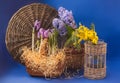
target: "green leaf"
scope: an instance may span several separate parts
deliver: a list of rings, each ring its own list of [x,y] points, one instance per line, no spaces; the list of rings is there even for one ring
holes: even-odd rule
[[[50,48],[49,53],[55,53],[57,49],[56,50],[57,46],[58,42],[57,43],[58,31],[56,30],[50,35],[49,39],[48,43],[49,41],[49,50]]]
[[[72,36],[72,32],[75,31],[72,27],[66,25],[67,32],[68,38]]]
[[[91,23],[90,29],[94,30],[95,32],[95,27],[94,23]]]
[[[72,37],[71,37],[67,39],[64,46],[66,47],[71,44],[73,44],[72,40],[73,42]]]

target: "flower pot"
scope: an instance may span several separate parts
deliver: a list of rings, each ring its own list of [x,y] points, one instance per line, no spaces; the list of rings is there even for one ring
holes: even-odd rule
[[[65,61],[67,69],[74,69],[72,70],[82,69],[84,65],[84,45],[81,45],[81,49],[79,50],[76,49],[72,47],[70,48],[66,48],[65,50],[66,56],[66,60]]]

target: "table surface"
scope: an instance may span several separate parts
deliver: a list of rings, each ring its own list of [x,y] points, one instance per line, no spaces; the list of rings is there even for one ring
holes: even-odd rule
[[[109,62],[108,60],[107,65],[107,75],[104,79],[96,80],[92,80],[84,78],[83,76],[79,78],[74,78],[76,77],[69,79],[62,79],[58,78],[46,80],[45,78],[37,77],[31,77],[26,71],[24,66],[20,64],[17,63],[15,67],[10,69],[5,75],[4,73],[4,77],[3,75],[0,81],[1,81],[0,83],[49,83],[47,82],[52,83],[62,83],[60,82],[65,83],[81,83],[79,82],[86,83],[114,83],[112,82],[117,83],[119,83],[120,81],[120,67],[117,66],[120,64],[120,63],[119,61]]]

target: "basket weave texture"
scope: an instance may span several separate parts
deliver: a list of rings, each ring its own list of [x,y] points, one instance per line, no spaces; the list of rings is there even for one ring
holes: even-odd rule
[[[93,79],[101,79],[105,77],[106,75],[106,48],[107,44],[105,42],[101,41],[99,41],[97,45],[93,45],[92,43],[88,42],[85,43],[85,49],[84,64],[84,75],[86,78]]]
[[[72,47],[73,48],[69,48],[65,49],[66,56],[66,60],[64,61],[66,61],[66,65],[68,69],[75,69],[73,70],[79,69],[83,69],[84,63],[84,45],[81,44],[81,49],[79,50],[76,49]]]
[[[6,33],[6,45],[9,52],[15,60],[19,61],[20,63],[21,61],[20,62],[20,57],[22,53],[21,47],[22,48],[24,46],[31,47],[32,43],[32,29],[34,25],[35,20],[40,20],[41,22],[41,27],[44,28],[53,28],[52,24],[52,20],[58,15],[57,11],[53,8],[45,4],[36,3],[32,3],[34,4],[27,5],[19,9],[12,17],[9,22]],[[37,32],[36,34],[35,41],[37,40]]]

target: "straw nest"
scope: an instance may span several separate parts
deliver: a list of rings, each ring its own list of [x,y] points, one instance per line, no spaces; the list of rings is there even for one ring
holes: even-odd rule
[[[63,51],[61,50],[57,53],[53,55],[52,54],[49,56],[44,56],[40,53],[37,51],[31,51],[33,50],[26,48],[28,47],[24,47],[23,50],[24,51],[20,58],[22,62],[24,62],[27,68],[33,71],[34,72],[38,72],[42,74],[40,75],[39,73],[39,76],[52,77],[57,77],[61,75],[64,70],[65,65],[64,61],[65,63],[65,55]]]

